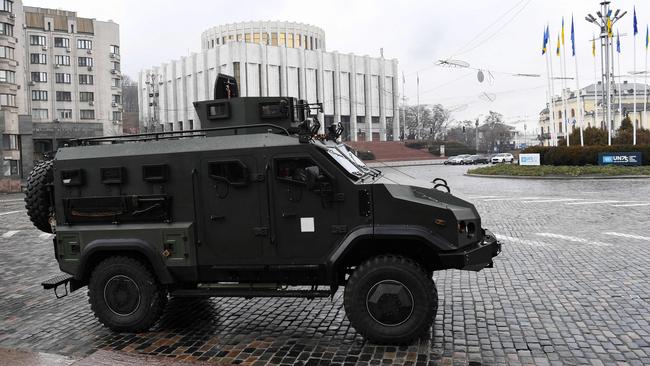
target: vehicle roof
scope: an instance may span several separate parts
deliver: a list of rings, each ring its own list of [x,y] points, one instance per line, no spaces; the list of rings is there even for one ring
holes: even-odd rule
[[[120,157],[138,155],[151,155],[175,153],[223,150],[300,145],[299,138],[271,133],[263,133],[261,134],[231,135],[225,136],[198,137],[178,139],[171,139],[155,141],[145,141],[114,144],[69,147],[60,149],[57,153],[56,160],[90,159],[108,157]]]

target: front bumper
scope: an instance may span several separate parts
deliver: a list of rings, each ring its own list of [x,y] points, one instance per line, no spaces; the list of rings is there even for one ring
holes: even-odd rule
[[[490,231],[485,230],[483,241],[469,248],[465,247],[458,251],[439,254],[441,262],[444,269],[448,269],[452,268],[465,270],[478,271],[484,268],[490,268],[493,264],[493,258],[501,253],[501,244]]]

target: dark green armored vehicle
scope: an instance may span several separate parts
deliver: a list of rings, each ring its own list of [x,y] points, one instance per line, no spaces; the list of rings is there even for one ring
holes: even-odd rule
[[[169,297],[328,297],[345,285],[344,305],[351,324],[369,340],[382,343],[408,343],[429,329],[437,311],[437,291],[432,277],[433,271],[448,269],[480,270],[492,266],[493,257],[500,253],[500,245],[493,235],[482,227],[480,216],[473,205],[451,195],[446,182],[405,184],[365,165],[340,141],[341,125],[329,126],[319,135],[320,126],[313,112],[322,107],[289,97],[238,97],[235,80],[221,74],[215,84],[215,100],[194,103],[202,129],[182,132],[153,132],[144,134],[79,140],[59,150],[54,159],[36,166],[28,179],[26,199],[28,214],[38,229],[55,234],[54,253],[63,274],[42,284],[60,297],[88,285],[90,304],[99,321],[117,332],[142,332],[151,327],[160,316]]]

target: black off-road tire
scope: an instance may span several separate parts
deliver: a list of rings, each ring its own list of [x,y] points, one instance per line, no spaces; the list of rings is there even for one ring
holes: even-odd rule
[[[54,209],[51,202],[48,187],[53,181],[53,161],[46,161],[36,164],[28,177],[26,186],[25,199],[27,213],[34,226],[40,230],[47,233],[52,233],[52,229],[49,221]]]
[[[437,290],[434,281],[420,265],[408,258],[387,255],[375,257],[363,263],[357,267],[350,277],[345,288],[344,303],[346,314],[352,326],[362,335],[371,342],[382,344],[408,344],[420,337],[429,330],[437,312],[438,304]],[[390,325],[383,324],[372,316],[367,302],[369,293],[374,286],[382,282],[390,281],[398,282],[408,289],[413,301],[412,311],[406,320],[402,324]]]
[[[114,331],[136,333],[146,331],[159,319],[163,312],[167,302],[167,294],[152,273],[144,264],[137,260],[129,257],[115,256],[106,259],[98,264],[92,273],[88,287],[89,302],[95,315],[102,324]],[[107,298],[106,294],[116,293],[108,290],[116,278],[136,285],[139,297],[135,309],[130,313],[120,314],[111,309],[109,302],[116,302],[115,297]],[[124,292],[118,296],[124,296]]]

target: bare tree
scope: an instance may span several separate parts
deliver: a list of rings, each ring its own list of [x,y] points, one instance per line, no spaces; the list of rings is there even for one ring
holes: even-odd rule
[[[408,138],[412,139],[418,136],[422,139],[435,139],[440,137],[445,132],[449,122],[450,112],[441,105],[439,104],[433,105],[419,105],[419,117],[418,114],[418,106],[408,106],[405,113],[408,136]]]

